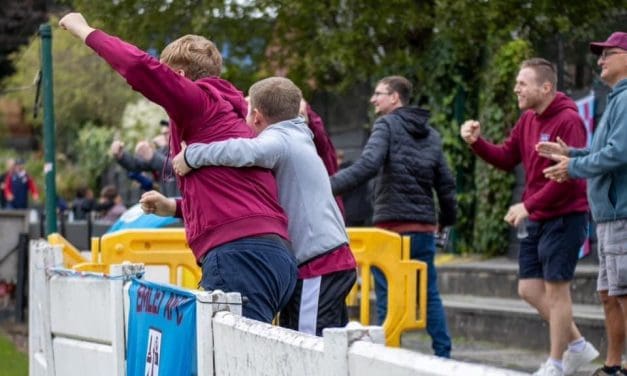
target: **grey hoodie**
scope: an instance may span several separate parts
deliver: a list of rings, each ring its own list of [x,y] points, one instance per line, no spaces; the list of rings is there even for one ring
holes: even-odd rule
[[[313,134],[301,117],[270,125],[255,138],[251,139],[238,138],[207,144],[191,144],[186,149],[185,158],[190,167],[196,168],[208,165],[218,165],[236,167],[247,167],[256,166],[272,169],[276,178],[279,192],[279,201],[288,216],[288,230],[296,259],[300,265],[348,243],[342,216],[333,196],[327,172],[321,159],[317,154],[313,139]]]

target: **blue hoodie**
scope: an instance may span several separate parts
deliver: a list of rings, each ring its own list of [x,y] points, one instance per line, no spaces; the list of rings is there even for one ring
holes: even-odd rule
[[[613,221],[627,218],[627,79],[623,79],[613,87],[609,95],[607,106],[594,135],[593,141],[590,149],[571,149],[570,154],[572,158],[569,163],[568,172],[572,178],[588,178],[588,198],[594,221],[599,222]]]

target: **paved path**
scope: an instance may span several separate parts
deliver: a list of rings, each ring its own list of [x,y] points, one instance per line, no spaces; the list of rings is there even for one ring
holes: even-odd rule
[[[467,341],[462,338],[453,338],[453,345],[452,358],[458,360],[494,366],[521,371],[529,372],[533,372],[538,369],[541,364],[546,361],[548,352],[535,351],[513,348],[505,348],[500,344],[475,341],[471,342]],[[427,354],[432,354],[430,346],[430,338],[425,332],[419,331],[406,333],[402,336],[401,343],[401,347]],[[580,369],[574,376],[588,376],[592,374],[594,370],[602,365],[602,360],[598,359],[595,362]]]

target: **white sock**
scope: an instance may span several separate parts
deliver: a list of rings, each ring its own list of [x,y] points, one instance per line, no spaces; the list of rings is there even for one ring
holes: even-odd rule
[[[561,371],[563,371],[563,365],[561,360],[558,360],[550,357],[548,360],[551,363],[557,368]]]
[[[575,352],[581,352],[585,349],[586,343],[586,341],[584,337],[580,337],[580,338],[573,341],[569,343],[568,348],[570,351]]]

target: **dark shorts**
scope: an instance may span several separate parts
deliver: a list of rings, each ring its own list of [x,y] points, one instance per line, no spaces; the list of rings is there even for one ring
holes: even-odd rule
[[[288,304],[281,312],[279,318],[280,326],[302,332],[321,336],[323,328],[344,327],[348,322],[348,314],[345,300],[356,280],[356,268],[332,273],[322,276],[298,280],[294,293]]]
[[[270,323],[278,312],[286,305],[292,295],[296,283],[298,270],[295,259],[283,241],[266,236],[245,238],[221,245],[209,251],[202,261],[202,276],[200,284],[203,289],[209,291],[218,289],[227,292],[240,292],[244,301],[242,309],[243,316],[264,322]]]
[[[520,241],[519,262],[519,279],[534,279],[538,278],[548,281],[569,281],[573,279],[575,268],[578,260],[579,252],[587,236],[588,226],[588,213],[576,213],[544,221],[527,221],[528,236]]]

